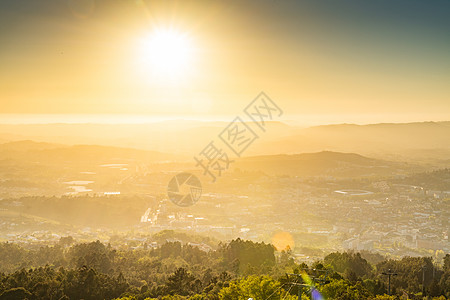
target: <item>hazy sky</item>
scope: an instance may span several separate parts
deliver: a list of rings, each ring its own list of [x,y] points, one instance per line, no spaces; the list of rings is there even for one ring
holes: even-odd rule
[[[102,114],[195,115],[200,116],[235,115],[263,89],[289,115],[331,116],[342,115],[376,116],[381,121],[393,121],[400,116],[419,120],[450,119],[450,1],[379,0],[375,1],[323,1],[319,0],[299,1],[167,1],[113,0],[0,0],[0,113],[23,114]],[[155,72],[153,65],[145,63],[151,54],[142,47],[157,30],[169,30],[188,37],[191,48],[187,67],[174,78],[169,79]]]

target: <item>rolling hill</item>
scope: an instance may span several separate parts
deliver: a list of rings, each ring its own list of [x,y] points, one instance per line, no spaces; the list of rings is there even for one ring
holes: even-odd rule
[[[417,170],[422,170],[422,168],[410,164],[394,162],[370,158],[354,153],[343,153],[326,151],[315,153],[308,153],[289,155],[275,155],[247,157],[237,160],[234,167],[244,170],[251,171],[260,171],[268,174],[279,175],[302,176],[333,176],[340,177],[381,176],[404,175]]]
[[[170,161],[183,159],[182,155],[176,155],[154,151],[141,150],[128,148],[94,145],[76,145],[72,146],[39,142],[28,141],[18,141],[0,144],[0,157],[4,160],[18,160],[22,162],[31,161],[47,162],[51,163],[64,162],[100,161],[123,160],[133,160],[146,162],[165,161]]]

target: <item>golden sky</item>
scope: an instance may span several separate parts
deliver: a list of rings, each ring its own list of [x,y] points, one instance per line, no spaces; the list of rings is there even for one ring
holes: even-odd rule
[[[23,114],[110,114],[187,115],[208,116],[236,114],[261,91],[266,91],[289,115],[409,115],[424,119],[450,119],[450,7],[449,1],[340,1],[168,1],[114,0],[22,1],[4,0],[0,4],[0,113]],[[155,54],[153,42],[158,32],[169,33],[169,39],[183,38],[189,46],[189,52],[181,42],[161,51],[174,63],[175,75],[162,74],[155,61],[164,67],[169,64]],[[187,54],[182,66],[177,65],[176,54],[184,49]]]

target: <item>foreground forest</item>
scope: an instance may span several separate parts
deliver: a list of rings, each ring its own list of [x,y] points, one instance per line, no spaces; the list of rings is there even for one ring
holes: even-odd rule
[[[429,257],[405,257],[400,260],[386,259],[380,255],[367,252],[334,252],[311,265],[295,262],[289,249],[279,252],[271,245],[237,239],[225,244],[221,243],[213,250],[204,249],[203,244],[183,244],[178,241],[168,241],[158,247],[144,241],[143,247],[132,250],[117,248],[97,242],[76,244],[72,237],[63,237],[56,245],[27,248],[11,243],[0,243],[0,299],[167,299],[297,299],[299,284],[304,284],[300,291],[304,299],[405,299],[448,299],[450,295],[450,254],[446,255],[441,266]],[[388,280],[384,273],[390,270],[398,275],[391,277],[391,296],[388,296]]]

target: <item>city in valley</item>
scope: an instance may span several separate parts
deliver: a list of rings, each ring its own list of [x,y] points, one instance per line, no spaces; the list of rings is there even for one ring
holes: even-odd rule
[[[396,159],[389,149],[380,149],[378,153],[371,153],[370,139],[361,150],[362,154],[328,151],[280,155],[276,154],[258,155],[264,144],[255,144],[254,155],[235,159],[215,182],[196,164],[195,160],[176,153],[166,153],[103,145],[67,145],[55,143],[24,140],[8,142],[0,145],[0,151],[3,155],[0,210],[3,217],[0,226],[2,240],[23,244],[36,245],[59,242],[60,237],[71,236],[78,241],[101,241],[107,244],[118,239],[122,247],[141,248],[146,244],[155,245],[152,235],[165,229],[213,237],[218,241],[228,241],[238,237],[255,241],[279,244],[283,249],[288,245],[297,261],[312,262],[331,252],[349,250],[375,252],[387,257],[418,256],[432,256],[439,261],[449,250],[450,170],[441,167],[446,155],[438,152],[430,159],[421,161],[420,152],[411,150],[411,155]],[[202,179],[202,196],[193,206],[183,207],[172,203],[167,194],[167,185],[174,174],[188,170]],[[399,131],[398,127],[437,127],[450,134],[449,123],[419,123],[406,125],[390,125],[390,132]],[[283,124],[274,124],[272,130],[285,132],[287,140],[299,133],[318,128],[301,129]],[[191,126],[192,134],[206,125],[200,124]],[[178,146],[181,152],[189,143],[181,141]],[[338,130],[340,126],[329,126],[328,131]],[[355,136],[349,143],[358,143],[359,136]],[[329,146],[337,149],[345,147],[338,144]],[[449,143],[438,138],[434,143]],[[373,130],[365,126],[358,126],[363,130]],[[220,124],[212,127],[220,132]],[[175,130],[172,135],[180,134]],[[397,134],[403,134],[404,128]]]

